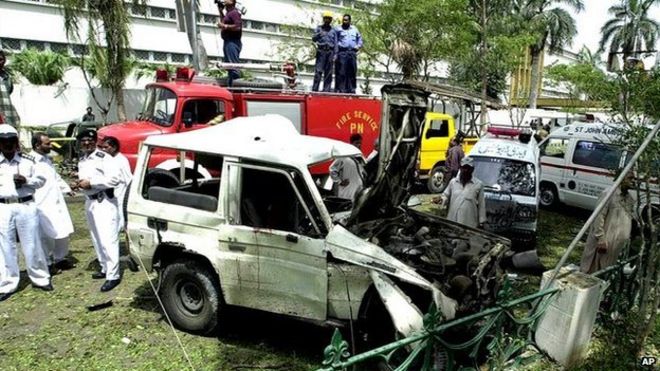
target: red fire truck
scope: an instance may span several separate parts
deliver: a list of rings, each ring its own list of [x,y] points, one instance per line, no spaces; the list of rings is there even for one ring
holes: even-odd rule
[[[117,137],[121,144],[121,151],[128,159],[133,170],[141,143],[149,136],[189,131],[220,123],[235,117],[268,114],[279,114],[290,119],[299,131],[304,134],[336,139],[348,142],[351,135],[356,133],[362,135],[362,149],[365,156],[372,152],[374,141],[379,136],[381,101],[377,98],[364,96],[306,92],[291,90],[275,90],[242,88],[228,89],[212,79],[194,78],[194,70],[184,67],[178,69],[173,80],[166,71],[157,71],[156,83],[147,84],[145,101],[139,119],[105,126],[99,130],[99,140],[107,136]],[[163,153],[157,156],[152,156],[149,166],[169,170],[179,166],[173,153]]]

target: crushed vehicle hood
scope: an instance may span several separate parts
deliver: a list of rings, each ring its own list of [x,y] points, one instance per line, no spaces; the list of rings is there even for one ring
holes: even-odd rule
[[[415,178],[415,168],[421,142],[421,135],[428,106],[429,93],[407,84],[385,85],[382,90],[383,106],[378,156],[378,169],[373,184],[362,190],[357,198],[351,215],[347,223],[348,226],[358,223],[383,218],[391,217],[395,214],[401,205],[405,205]]]
[[[396,277],[413,284],[424,287],[430,287],[431,283],[420,275],[412,268],[387,253],[380,247],[360,238],[339,225],[335,225],[329,233],[326,238],[327,247],[329,252],[334,258],[388,274]]]

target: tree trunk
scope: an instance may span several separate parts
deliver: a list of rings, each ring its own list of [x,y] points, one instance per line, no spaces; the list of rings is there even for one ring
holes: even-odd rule
[[[207,53],[202,40],[201,35],[200,28],[197,24],[196,15],[194,18],[192,14],[199,14],[199,9],[197,1],[193,0],[183,2],[187,8],[185,11],[186,15],[185,19],[186,27],[186,33],[188,38],[192,53],[196,54],[198,63],[192,67],[198,70],[206,70],[209,63]],[[194,13],[192,7],[194,7],[195,12]],[[194,49],[196,44],[196,50]]]
[[[530,48],[531,60],[531,71],[529,91],[529,98],[528,107],[532,109],[537,108],[538,90],[537,88],[539,84],[541,77],[541,71],[542,67],[540,65],[541,56],[543,52],[543,48],[538,49],[534,47]]]
[[[113,91],[113,94],[115,98],[117,111],[118,121],[122,122],[127,120],[127,118],[125,108],[123,92],[123,89],[121,89],[117,91]]]
[[[481,7],[481,18],[482,36],[480,50],[482,66],[481,71],[481,89],[480,126],[480,130],[486,125],[487,121],[486,114],[487,116],[487,108],[486,103],[487,99],[488,77],[489,72],[487,68],[486,59],[488,52],[488,26],[486,9],[487,5],[485,0],[482,0]]]

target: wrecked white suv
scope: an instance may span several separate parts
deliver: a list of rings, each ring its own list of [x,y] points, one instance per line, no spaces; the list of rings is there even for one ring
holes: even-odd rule
[[[404,85],[395,85],[383,88],[384,108],[380,141],[379,167],[374,181],[359,194],[349,216],[333,223],[333,214],[342,210],[331,196],[325,197],[309,169],[337,158],[357,156],[361,152],[351,145],[330,139],[300,135],[289,121],[278,115],[238,118],[214,127],[183,133],[148,137],[141,148],[129,199],[127,221],[131,255],[142,260],[147,268],[159,270],[160,293],[169,316],[180,328],[197,333],[209,333],[216,328],[222,307],[226,305],[245,307],[331,324],[358,321],[364,330],[385,331],[407,335],[422,327],[422,316],[433,302],[446,319],[492,305],[501,275],[498,262],[509,246],[508,240],[405,207],[413,183],[419,136],[427,105],[427,93]],[[177,153],[180,163],[194,163],[173,173],[151,168],[162,156]],[[202,170],[211,176],[201,177]]]

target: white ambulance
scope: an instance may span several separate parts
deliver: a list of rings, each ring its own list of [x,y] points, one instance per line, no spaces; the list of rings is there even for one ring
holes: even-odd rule
[[[542,168],[541,186],[541,205],[547,207],[555,206],[559,203],[591,210],[595,209],[599,198],[602,192],[613,184],[616,171],[623,168],[627,160],[632,155],[626,153],[623,149],[615,145],[619,134],[616,124],[579,122],[564,127],[551,133],[539,146],[540,150],[540,160]],[[652,189],[653,198],[652,203],[657,204],[657,189]]]
[[[536,240],[540,173],[538,144],[530,133],[523,133],[519,130],[508,127],[490,126],[486,134],[477,142],[468,155],[474,159],[474,176],[484,183],[484,189],[486,204],[487,221],[485,228],[490,231],[510,238],[515,242],[521,242],[525,247],[533,248]]]

